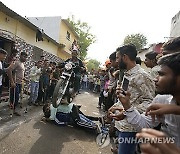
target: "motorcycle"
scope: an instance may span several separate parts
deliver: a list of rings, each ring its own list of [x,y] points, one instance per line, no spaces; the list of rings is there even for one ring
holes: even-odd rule
[[[72,98],[72,96],[74,92],[74,84],[75,76],[74,69],[79,66],[74,63],[70,61],[70,62],[65,63],[64,68],[64,70],[58,82],[57,83],[55,88],[54,91],[52,99],[52,103],[53,107],[57,108],[62,102],[64,94],[65,95],[69,97],[67,97],[68,99],[69,104]]]

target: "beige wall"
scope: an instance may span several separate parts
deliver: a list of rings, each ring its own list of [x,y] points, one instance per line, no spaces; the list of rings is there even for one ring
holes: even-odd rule
[[[10,32],[24,40],[25,40],[26,43],[36,46],[52,54],[57,55],[58,48],[55,44],[50,41],[49,40],[49,43],[47,39],[43,39],[45,40],[43,41],[36,42],[36,31],[33,30],[28,27],[22,23],[19,22],[19,21],[12,18],[8,16],[1,12],[0,13],[0,29],[9,31]],[[9,20],[6,20],[7,19]]]
[[[71,54],[70,50],[68,49],[70,49],[72,44],[75,38],[76,42],[77,40],[77,39],[70,29],[69,29],[65,23],[61,20],[60,31],[60,38],[59,42],[65,45],[66,45],[64,49],[64,50],[70,54]],[[67,33],[67,30],[70,34],[70,39],[69,41],[66,37]]]
[[[0,29],[6,30],[12,32],[14,35],[16,32],[16,27],[17,21],[10,17],[1,12],[0,13]]]
[[[68,53],[62,49],[63,50],[58,50],[58,57],[60,57],[64,60],[66,60],[71,57],[71,54]]]

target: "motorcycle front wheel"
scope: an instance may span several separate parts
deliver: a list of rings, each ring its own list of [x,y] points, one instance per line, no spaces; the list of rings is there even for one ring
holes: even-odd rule
[[[65,89],[64,89],[66,85],[66,83],[67,81],[63,79],[60,79],[56,85],[56,86],[53,93],[52,102],[53,107],[57,108],[60,104],[63,96],[64,94],[63,93]]]

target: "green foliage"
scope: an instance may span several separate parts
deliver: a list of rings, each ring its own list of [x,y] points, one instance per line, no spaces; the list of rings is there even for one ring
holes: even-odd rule
[[[125,37],[123,45],[124,44],[125,45],[129,44],[133,44],[137,47],[136,48],[138,52],[139,50],[144,48],[147,44],[147,38],[142,34],[138,33],[136,34],[132,34]]]
[[[101,63],[95,59],[90,59],[87,64],[86,66],[87,66],[88,71],[91,71],[93,69],[94,70],[98,70]]]
[[[80,48],[80,57],[83,61],[87,55],[88,47],[96,41],[95,38],[96,37],[92,34],[90,32],[91,26],[90,28],[86,22],[81,22],[80,20],[76,21],[75,20],[73,15],[71,18],[68,18],[68,21],[72,26],[74,30],[77,34],[79,36],[78,43],[78,44]]]

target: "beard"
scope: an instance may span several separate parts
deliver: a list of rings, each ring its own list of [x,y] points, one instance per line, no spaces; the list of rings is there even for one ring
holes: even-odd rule
[[[119,69],[124,70],[122,69],[127,69],[127,65],[123,62],[122,57],[121,60],[119,64]]]

